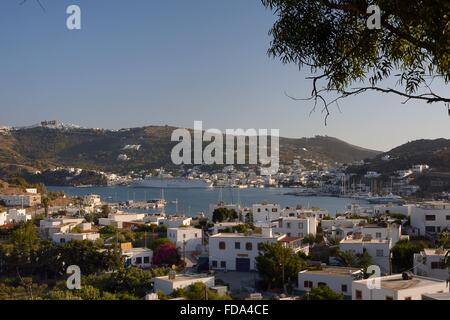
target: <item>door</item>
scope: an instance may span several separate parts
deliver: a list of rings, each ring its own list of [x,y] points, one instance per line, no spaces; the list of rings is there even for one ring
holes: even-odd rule
[[[249,272],[250,270],[250,259],[248,258],[236,258],[236,271],[243,272]]]

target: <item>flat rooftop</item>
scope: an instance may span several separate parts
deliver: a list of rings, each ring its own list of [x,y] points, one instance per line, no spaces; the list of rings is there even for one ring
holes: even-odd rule
[[[345,267],[323,267],[319,269],[308,270],[303,273],[313,274],[328,275],[346,276],[351,275],[353,275],[351,274],[362,272],[362,270],[357,268]]]
[[[394,275],[381,277],[381,288],[384,289],[393,290],[397,291],[402,290],[416,288],[421,288],[434,285],[439,284],[445,283],[446,281],[418,276],[413,276],[412,279],[407,280],[403,280],[401,273]],[[374,279],[367,279],[365,280],[355,281],[358,283],[366,283]]]
[[[205,279],[209,278],[214,277],[206,274],[197,274],[193,275],[187,274],[177,274],[174,279],[169,279],[169,278],[168,274],[167,276],[156,277],[156,279],[167,281],[176,282],[188,281],[193,280]]]
[[[377,239],[365,240],[362,238],[358,238],[360,239],[345,239],[340,242],[342,244],[348,244],[355,243],[355,244],[359,243],[363,244],[364,243],[383,244],[385,244],[389,243],[389,240],[381,239]]]
[[[277,233],[273,233],[273,235],[272,236],[260,234],[258,233],[247,234],[241,233],[220,233],[210,236],[210,238],[261,238],[272,239],[276,239],[282,236],[282,234]]]
[[[423,251],[425,254],[426,255],[430,256],[433,255],[445,256],[448,251],[450,251],[450,249],[446,249],[448,250],[437,248],[439,249],[433,249],[425,248]]]
[[[139,253],[150,252],[153,250],[146,248],[130,248],[132,249],[127,249],[122,251],[123,254],[132,253]]]

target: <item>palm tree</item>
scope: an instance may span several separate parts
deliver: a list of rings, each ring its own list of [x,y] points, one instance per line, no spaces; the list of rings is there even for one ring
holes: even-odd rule
[[[48,218],[48,212],[50,200],[49,199],[46,195],[42,200],[42,203],[44,207],[45,211],[45,217]]]
[[[358,262],[357,259],[356,255],[351,251],[339,251],[337,257],[336,257],[340,265],[346,267],[352,267],[356,266]]]

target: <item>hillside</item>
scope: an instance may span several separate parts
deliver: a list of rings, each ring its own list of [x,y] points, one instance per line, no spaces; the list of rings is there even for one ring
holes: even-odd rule
[[[450,139],[443,139],[427,140],[423,139],[406,143],[387,152],[378,155],[371,160],[370,163],[362,168],[363,170],[376,171],[387,174],[390,174],[398,170],[410,169],[413,165],[424,164],[428,165],[436,172],[450,172]],[[383,161],[382,158],[387,155],[389,155],[391,159],[388,161]]]
[[[78,128],[58,129],[39,126],[9,131],[11,132],[0,134],[0,172],[20,169],[31,170],[52,168],[57,166],[74,167],[120,173],[128,172],[132,170],[145,170],[170,165],[171,161],[170,157],[171,149],[177,143],[170,141],[171,133],[177,128],[166,126],[152,126],[114,131],[110,130],[86,129]],[[376,156],[379,152],[354,146],[337,139],[329,137],[315,137],[298,139],[280,138],[280,157],[282,163],[290,163],[296,158],[313,160],[332,165],[339,163],[346,163]],[[118,160],[119,155],[126,155],[128,159],[123,161]]]

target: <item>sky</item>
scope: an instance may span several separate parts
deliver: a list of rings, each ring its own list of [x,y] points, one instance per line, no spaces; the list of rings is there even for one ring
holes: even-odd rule
[[[392,95],[368,94],[340,101],[340,110],[333,106],[326,126],[320,108],[311,114],[312,102],[291,100],[287,95],[304,98],[311,92],[311,82],[305,79],[310,74],[294,65],[285,65],[267,55],[271,39],[268,33],[276,17],[257,0],[43,0],[45,13],[35,0],[28,0],[20,6],[21,0],[1,0],[0,5],[0,125],[23,126],[54,119],[87,127],[118,129],[148,125],[169,125],[192,128],[195,120],[203,120],[204,128],[233,129],[239,128],[280,129],[280,136],[290,137],[333,136],[359,146],[385,151],[409,141],[419,139],[450,138],[450,119],[444,106],[416,102],[402,103],[403,99]],[[81,8],[81,30],[68,30],[66,26],[66,8],[74,3]]]

